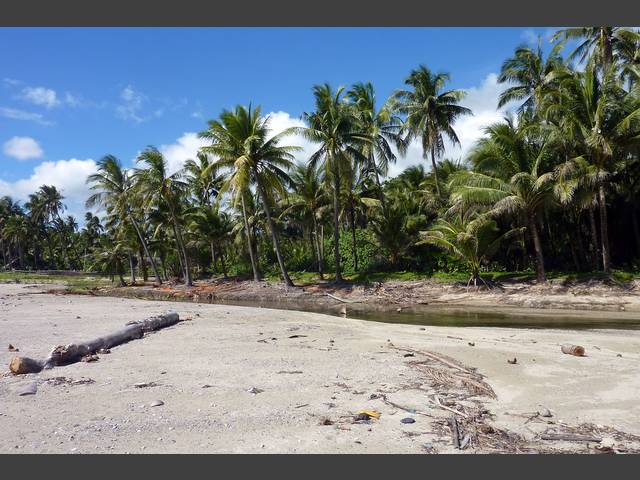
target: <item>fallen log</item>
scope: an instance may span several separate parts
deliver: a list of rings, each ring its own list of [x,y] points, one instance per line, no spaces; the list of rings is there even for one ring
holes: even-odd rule
[[[142,338],[145,333],[157,330],[177,324],[180,320],[177,313],[173,312],[139,321],[128,322],[125,327],[108,335],[91,340],[87,342],[55,347],[47,359],[39,360],[26,357],[14,357],[10,363],[10,369],[13,374],[20,374],[37,373],[45,369],[49,369],[57,366],[66,365],[77,362],[87,355],[91,355],[102,349],[109,349],[135,339]]]
[[[564,344],[561,346],[561,350],[564,354],[568,354],[576,356],[584,356],[585,352],[585,351],[584,347],[577,345],[568,344]]]

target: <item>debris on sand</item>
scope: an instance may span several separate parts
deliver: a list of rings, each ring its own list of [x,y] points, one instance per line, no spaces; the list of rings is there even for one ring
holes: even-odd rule
[[[334,423],[333,421],[326,417],[322,417],[320,420],[319,424],[323,426],[327,426],[335,424]]]
[[[13,352],[19,352],[19,349],[15,347],[11,344],[9,344],[8,347],[8,351]]]
[[[164,405],[164,402],[161,400],[155,400],[150,403],[151,408],[152,407],[155,407]]]
[[[99,360],[99,357],[96,355],[87,355],[83,357],[82,357],[80,361],[86,363],[95,362]]]
[[[265,391],[258,388],[254,387],[252,387],[246,391],[254,395],[256,395],[263,392]]]
[[[35,395],[37,391],[37,382],[30,382],[18,391],[18,396],[20,396]]]
[[[406,424],[412,424],[416,422],[414,418],[409,417],[405,417],[400,420],[401,423]]]
[[[513,360],[507,359],[507,363],[514,365],[517,364],[517,358],[515,357],[514,356]]]
[[[157,383],[152,381],[153,382],[141,382],[133,384],[133,387],[136,388],[147,388],[159,386],[160,384]]]
[[[584,347],[577,345],[567,344],[563,344],[561,347],[561,351],[565,354],[569,354],[575,356],[580,356],[580,357],[585,355],[585,351]]]

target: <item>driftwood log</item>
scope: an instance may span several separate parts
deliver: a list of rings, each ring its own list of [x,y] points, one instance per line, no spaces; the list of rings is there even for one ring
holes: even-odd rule
[[[109,349],[135,339],[142,338],[145,333],[157,330],[174,325],[180,321],[178,313],[173,312],[139,321],[128,322],[123,328],[105,336],[97,338],[87,342],[55,347],[47,359],[41,360],[18,356],[13,358],[10,363],[10,369],[13,374],[20,374],[37,373],[45,369],[77,362],[87,355],[91,355],[102,349]]]
[[[564,344],[561,346],[561,350],[564,354],[568,354],[576,356],[584,356],[585,352],[585,351],[584,347],[577,345],[568,344]]]

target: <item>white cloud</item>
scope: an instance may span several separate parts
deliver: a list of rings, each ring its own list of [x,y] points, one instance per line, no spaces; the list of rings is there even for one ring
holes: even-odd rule
[[[27,87],[22,90],[21,98],[36,105],[43,106],[47,108],[52,108],[59,105],[60,102],[55,91],[44,87]]]
[[[96,172],[97,168],[96,162],[91,159],[82,160],[73,158],[73,159],[43,162],[35,167],[29,177],[12,182],[8,182],[0,179],[0,196],[8,195],[17,200],[27,201],[29,194],[33,193],[43,185],[54,185],[59,189],[65,198],[64,202],[68,209],[67,214],[73,214],[79,221],[86,210],[84,204],[89,195],[89,191],[86,181],[87,176]]]
[[[206,140],[199,138],[197,134],[193,132],[187,132],[177,139],[176,143],[161,145],[158,149],[163,155],[167,161],[169,175],[182,168],[186,160],[191,159],[195,159],[200,148],[208,144]]]
[[[274,135],[278,134],[291,127],[304,127],[305,123],[300,118],[291,117],[289,113],[281,111],[271,112],[266,115],[269,119],[269,127]],[[296,160],[302,162],[306,162],[313,153],[318,150],[319,145],[312,143],[301,135],[295,134],[285,137],[280,141],[281,145],[293,146],[297,146],[303,149],[295,153]]]
[[[143,104],[149,99],[143,94],[135,90],[131,85],[128,85],[121,91],[120,98],[123,102],[115,108],[120,117],[126,120],[130,120],[136,123],[140,123],[148,119],[142,116],[142,112]]]
[[[43,151],[37,141],[30,137],[22,137],[14,136],[3,144],[3,153],[8,156],[21,160],[26,160],[39,158],[43,155]]]
[[[482,137],[484,128],[493,123],[500,121],[511,107],[509,104],[499,110],[497,107],[500,94],[507,86],[503,84],[499,84],[497,80],[497,74],[491,73],[484,80],[480,86],[466,89],[466,96],[460,104],[472,110],[473,115],[460,117],[454,125],[454,129],[460,141],[460,146],[455,146],[446,141],[444,157],[453,159],[464,158],[478,139]],[[422,148],[417,140],[410,145],[404,158],[399,156],[396,164],[390,167],[390,175],[396,175],[409,166],[425,162],[425,167],[430,168],[430,161],[425,161],[422,157]]]
[[[4,107],[0,107],[0,116],[7,118],[18,120],[32,121],[41,125],[48,126],[54,125],[56,123],[46,120],[42,114],[29,112],[17,109]]]
[[[8,88],[14,87],[19,85],[23,82],[21,82],[18,80],[10,78],[5,77],[4,79],[3,77],[3,84]]]

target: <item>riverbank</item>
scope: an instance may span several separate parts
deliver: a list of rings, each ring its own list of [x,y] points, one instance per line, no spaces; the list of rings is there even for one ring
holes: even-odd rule
[[[332,308],[337,312],[346,308],[351,311],[375,308],[381,311],[391,311],[429,306],[472,308],[479,311],[511,310],[518,309],[529,314],[541,309],[548,310],[589,311],[591,315],[601,312],[616,312],[618,318],[640,318],[640,282],[636,280],[628,283],[600,280],[581,281],[551,280],[543,285],[527,282],[505,282],[493,289],[467,287],[463,284],[453,283],[440,283],[428,280],[409,281],[391,280],[383,282],[349,283],[316,282],[289,288],[280,283],[250,281],[234,279],[218,279],[210,281],[198,281],[192,289],[180,284],[156,286],[148,285],[120,287],[109,286],[77,288],[70,290],[75,293],[161,300],[191,301],[204,303],[239,302],[264,302],[282,308],[285,303],[306,304],[312,311],[314,306],[330,312]]]
[[[602,330],[594,331],[435,327],[384,324],[310,313],[232,306],[43,293],[43,286],[0,285],[0,364],[5,372],[14,353],[6,349],[10,342],[21,354],[38,358],[46,355],[54,345],[89,339],[112,331],[127,323],[172,309],[188,321],[113,349],[96,362],[75,364],[25,376],[3,375],[0,379],[0,452],[143,452],[396,453],[565,452],[640,451],[640,333],[628,330]],[[585,358],[561,354],[560,344],[573,342],[587,348]],[[456,416],[462,450],[453,447],[451,416]],[[543,440],[558,434],[580,435],[590,441]],[[20,391],[34,381],[37,385],[36,395],[19,396]],[[380,418],[355,419],[361,410],[380,412]],[[415,423],[401,423],[407,417]],[[164,404],[151,406],[158,399]]]

